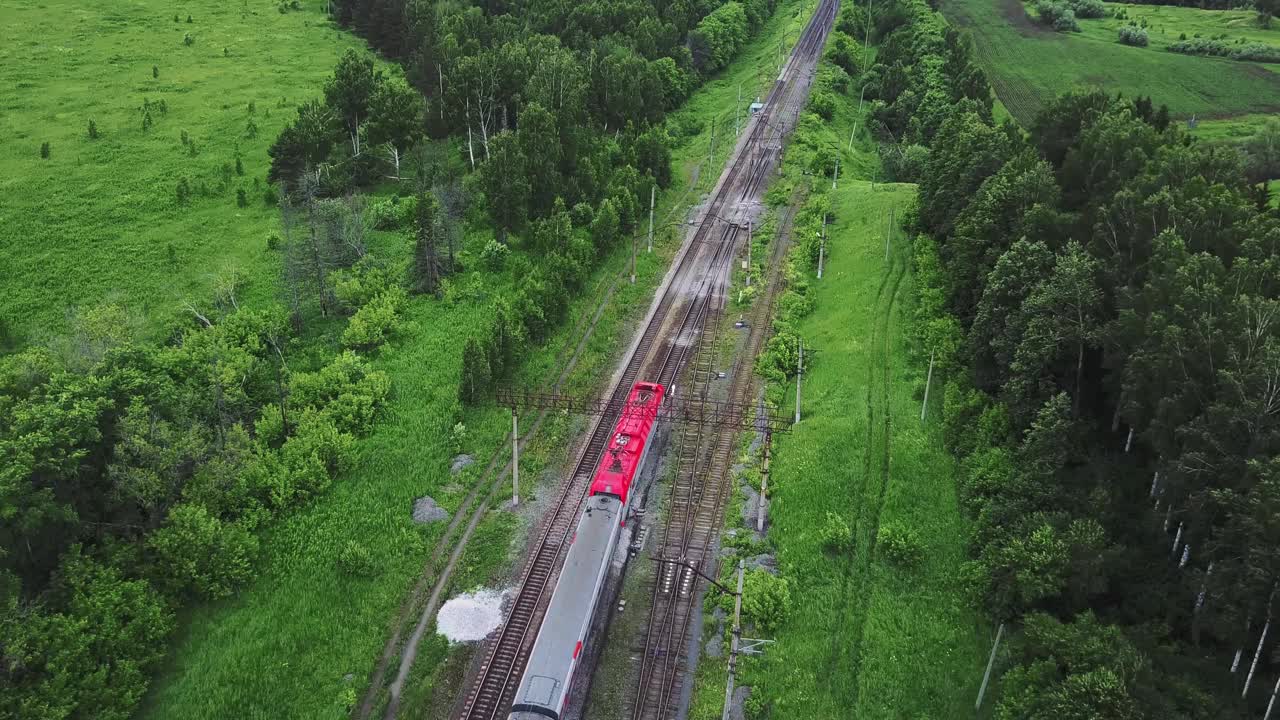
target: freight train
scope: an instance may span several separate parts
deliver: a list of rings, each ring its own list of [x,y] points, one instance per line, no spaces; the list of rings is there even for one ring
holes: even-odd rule
[[[630,488],[646,462],[665,389],[661,384],[642,382],[634,385],[599,464],[593,475],[587,499],[576,526],[564,564],[516,694],[508,720],[558,720],[567,702],[570,683],[582,652],[598,600],[607,577],[611,558],[629,507]]]

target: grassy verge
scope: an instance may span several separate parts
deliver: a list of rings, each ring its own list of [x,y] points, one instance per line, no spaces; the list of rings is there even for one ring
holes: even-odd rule
[[[1045,103],[1057,95],[1077,87],[1098,87],[1110,93],[1151,96],[1156,104],[1167,104],[1176,117],[1224,117],[1280,110],[1280,76],[1259,64],[1190,56],[1119,45],[1113,31],[1096,30],[1101,35],[1055,33],[1032,22],[1020,0],[945,0],[940,7],[950,24],[969,33],[974,40],[975,51],[1001,101],[1018,121],[1027,125]],[[1164,37],[1179,35],[1170,28]],[[1093,21],[1081,21],[1082,28]]]
[[[267,149],[300,101],[317,94],[343,49],[363,42],[330,26],[317,2],[280,14],[274,2],[233,3],[193,0],[176,5],[158,0],[100,4],[55,0],[37,4],[0,0],[0,82],[6,89],[0,124],[8,141],[0,145],[0,189],[7,201],[0,215],[0,252],[6,267],[0,275],[0,314],[20,336],[33,340],[65,330],[67,308],[115,299],[156,327],[186,299],[206,300],[218,275],[238,271],[248,283],[240,300],[258,304],[274,297],[280,261],[265,245],[268,234],[279,231],[279,211],[264,202]],[[178,179],[187,177],[194,194],[188,205],[177,202]],[[144,130],[144,101],[150,105],[151,126]],[[247,206],[237,205],[237,190],[245,190]],[[49,158],[40,157],[44,142],[49,143]],[[99,138],[87,136],[91,119]],[[238,155],[243,175],[235,170]]]

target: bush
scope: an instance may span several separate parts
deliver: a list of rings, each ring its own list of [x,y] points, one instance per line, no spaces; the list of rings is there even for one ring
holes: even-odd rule
[[[188,503],[173,508],[165,524],[148,538],[148,544],[158,559],[157,568],[169,589],[176,594],[191,594],[210,599],[224,598],[253,577],[252,560],[257,551],[257,539],[240,525],[222,522],[200,505]]]
[[[1119,41],[1120,43],[1137,47],[1144,47],[1148,46],[1149,40],[1146,30],[1132,25],[1122,26],[1119,30]]]
[[[1233,46],[1221,40],[1196,38],[1188,41],[1179,41],[1168,46],[1169,51],[1184,54],[1224,57],[1238,61],[1248,61],[1270,63],[1280,63],[1280,48],[1256,42]]]
[[[100,136],[97,128],[96,123],[92,118],[88,122],[88,137],[91,139],[96,139]]]
[[[896,144],[894,145],[882,145],[880,152],[883,167],[887,176],[891,181],[900,182],[917,182],[921,177],[929,158],[929,149],[923,145],[915,144]]]
[[[814,93],[810,99],[809,105],[811,110],[825,120],[830,121],[834,116],[836,105],[836,99],[830,92],[820,91]]]
[[[1078,32],[1079,28],[1074,11],[1065,3],[1058,0],[1038,0],[1035,6],[1036,11],[1042,23],[1050,26],[1058,32]]]
[[[40,157],[43,159],[49,159],[51,152],[50,142],[46,141],[42,143],[40,150]]]
[[[338,554],[336,561],[337,568],[341,573],[352,576],[366,578],[376,576],[379,571],[379,566],[371,552],[362,544],[354,540],[348,540]]]
[[[508,246],[491,238],[480,252],[480,262],[483,267],[491,271],[498,271],[502,269],[508,256],[510,251]]]
[[[775,631],[785,620],[791,610],[791,598],[787,581],[764,570],[750,570],[745,574],[743,591],[742,614],[747,621],[753,623],[757,629],[766,632]]]
[[[380,346],[392,337],[399,327],[400,321],[400,313],[407,300],[407,294],[403,288],[396,286],[388,289],[360,308],[351,318],[342,335],[342,346],[351,349],[370,350]]]
[[[913,529],[895,524],[888,524],[881,527],[877,534],[877,540],[884,556],[890,563],[903,567],[915,567],[923,561],[924,556],[923,545],[917,533]]]
[[[842,553],[853,549],[853,536],[851,528],[843,518],[833,512],[827,512],[825,521],[819,536],[822,547],[826,550],[835,553]]]
[[[416,202],[413,198],[403,199],[398,196],[376,200],[368,207],[368,215],[372,227],[378,230],[395,230],[407,226],[412,220],[415,210]]]
[[[181,177],[177,183],[175,192],[178,203],[182,205],[188,204],[191,198],[192,192],[190,184],[186,177]]]
[[[384,372],[371,370],[367,362],[354,353],[349,351],[339,355],[328,365],[318,371],[294,373],[290,379],[290,407],[313,411],[331,421],[339,431],[360,434],[366,433],[371,427],[374,415],[389,394],[390,384],[388,376]]]
[[[185,46],[192,46],[195,40],[194,36],[189,32],[184,34],[183,42]]]
[[[460,421],[453,425],[450,435],[450,444],[453,452],[458,453],[464,450],[468,434],[467,429],[464,423]]]
[[[237,206],[241,208],[247,207],[248,203],[246,192],[243,188],[237,188]]]
[[[1070,5],[1076,17],[1086,19],[1097,19],[1106,16],[1106,11],[1100,0],[1071,0]]]

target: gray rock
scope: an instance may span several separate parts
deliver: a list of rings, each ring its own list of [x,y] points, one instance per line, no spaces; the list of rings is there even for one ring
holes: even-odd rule
[[[349,683],[354,680],[354,673],[348,673],[343,676],[343,681]]]
[[[460,454],[453,459],[451,466],[451,472],[454,476],[458,474],[464,469],[474,462],[474,458],[468,454]]]
[[[745,499],[741,509],[741,514],[745,525],[753,530],[756,526],[756,519],[759,502],[759,493],[753,488],[744,484],[741,489]]]
[[[412,513],[413,519],[416,523],[430,523],[448,519],[450,517],[450,513],[439,506],[434,499],[428,496],[424,496],[415,500]]]
[[[769,554],[763,554],[745,559],[745,566],[748,570],[757,569],[761,569],[771,574],[777,574],[777,565],[776,556]]]
[[[723,639],[718,633],[706,642],[704,651],[707,656],[713,658],[720,658],[723,654]]]

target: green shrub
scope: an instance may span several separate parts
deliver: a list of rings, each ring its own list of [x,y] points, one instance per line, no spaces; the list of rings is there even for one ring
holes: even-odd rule
[[[409,225],[412,221],[417,201],[413,198],[401,198],[397,196],[375,200],[369,207],[368,214],[372,226],[378,230],[394,230],[403,228]]]
[[[1120,43],[1137,47],[1144,47],[1148,46],[1149,40],[1147,30],[1131,25],[1127,25],[1120,28],[1118,35]]]
[[[1096,19],[1104,17],[1107,14],[1105,8],[1100,0],[1070,0],[1070,6],[1077,18],[1090,19]]]
[[[340,432],[363,434],[369,431],[377,409],[385,402],[390,390],[390,380],[384,372],[372,370],[366,361],[352,351],[346,351],[337,356],[330,364],[317,371],[295,373],[290,376],[290,404],[293,408],[311,410],[329,419]]]
[[[877,541],[882,554],[890,563],[907,568],[918,566],[924,560],[924,551],[922,541],[914,529],[891,523],[880,527],[877,534]]]
[[[96,139],[100,136],[97,128],[96,123],[92,118],[88,122],[88,137],[91,139]]]
[[[153,65],[152,71],[153,79],[158,79],[159,75],[159,70],[157,65]]]
[[[176,186],[175,192],[177,201],[181,205],[185,205],[189,203],[192,195],[192,190],[188,179],[185,176],[180,178]]]
[[[342,335],[342,346],[350,349],[371,350],[381,345],[391,338],[398,329],[400,322],[399,314],[407,301],[407,294],[403,288],[395,286],[381,293],[358,310],[351,318]]]
[[[256,537],[236,523],[225,523],[210,514],[203,506],[187,503],[172,508],[164,525],[149,536],[148,543],[157,560],[156,567],[170,591],[179,594],[190,594],[211,599],[224,598],[253,577],[252,561],[258,546]]]
[[[491,238],[487,242],[480,252],[480,262],[482,267],[495,272],[501,270],[505,263],[510,251],[507,245]]]
[[[40,157],[43,159],[49,159],[51,152],[51,147],[49,141],[44,141],[41,146],[40,151]]]
[[[1074,10],[1067,4],[1058,0],[1038,0],[1035,8],[1041,22],[1059,32],[1078,32],[1079,28]]]
[[[814,93],[810,99],[809,105],[810,109],[825,120],[830,121],[834,116],[836,105],[836,99],[830,92],[820,91]]]
[[[825,521],[820,531],[819,536],[823,549],[835,553],[844,553],[853,549],[853,536],[851,528],[843,518],[833,512],[827,512]]]
[[[354,540],[348,540],[339,552],[336,561],[337,568],[341,573],[352,576],[366,578],[376,576],[379,572],[379,565],[370,551],[362,544]]]
[[[241,208],[247,207],[248,203],[246,192],[243,188],[237,188],[237,206]]]
[[[742,607],[743,617],[761,631],[770,632],[777,630],[786,619],[791,609],[791,599],[788,581],[763,570],[758,569],[749,571],[745,574]]]
[[[191,46],[194,44],[195,40],[194,36],[189,32],[184,34],[183,42],[185,46]]]
[[[464,449],[468,434],[467,429],[464,423],[460,421],[454,424],[450,434],[450,445],[454,453],[459,453]]]
[[[1168,47],[1168,51],[1184,54],[1224,57],[1238,61],[1247,61],[1269,63],[1280,63],[1280,48],[1262,43],[1254,42],[1241,45],[1235,47],[1219,39],[1197,39],[1173,43]]]

